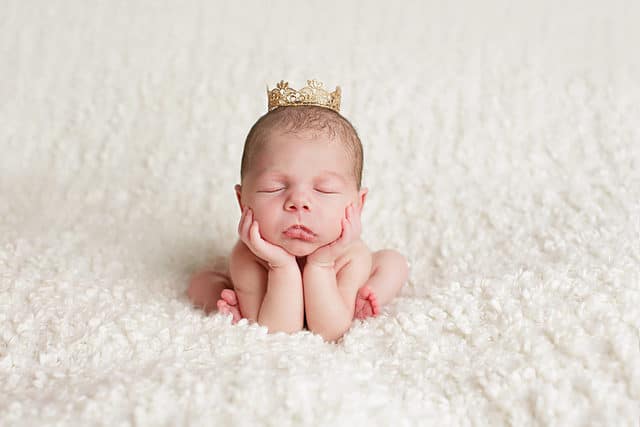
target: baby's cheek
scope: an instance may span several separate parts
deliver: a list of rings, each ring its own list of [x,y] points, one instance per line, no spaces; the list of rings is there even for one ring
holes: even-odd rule
[[[256,205],[254,208],[254,220],[258,222],[260,229],[262,235],[269,234],[269,235],[273,233],[273,215],[268,208],[268,206],[264,206],[264,204],[260,205]]]

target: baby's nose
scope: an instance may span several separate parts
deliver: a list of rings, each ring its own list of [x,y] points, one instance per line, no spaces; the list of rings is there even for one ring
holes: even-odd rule
[[[299,196],[291,196],[287,201],[284,208],[288,211],[310,211],[310,204],[307,198]]]

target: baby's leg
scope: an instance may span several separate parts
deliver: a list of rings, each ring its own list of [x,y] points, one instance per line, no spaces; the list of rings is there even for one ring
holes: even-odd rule
[[[192,278],[187,293],[189,298],[195,306],[202,308],[208,314],[217,307],[221,313],[232,314],[234,323],[241,318],[236,296],[229,276],[219,272],[209,270],[197,273]]]
[[[362,319],[368,317],[378,315],[379,308],[391,301],[397,294],[402,286],[406,281],[408,277],[408,265],[404,256],[393,250],[381,250],[373,254],[371,275],[367,282],[359,290],[356,299],[354,318]]]

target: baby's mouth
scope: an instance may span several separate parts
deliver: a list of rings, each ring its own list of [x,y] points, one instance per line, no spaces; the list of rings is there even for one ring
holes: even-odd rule
[[[309,242],[314,240],[316,235],[313,231],[302,225],[293,225],[284,231],[285,235],[290,238],[303,240]]]

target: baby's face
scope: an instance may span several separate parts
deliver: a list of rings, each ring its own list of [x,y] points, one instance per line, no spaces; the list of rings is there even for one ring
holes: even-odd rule
[[[341,220],[345,214],[345,208],[352,203],[359,215],[368,190],[358,190],[353,170],[353,160],[342,143],[322,135],[314,135],[308,132],[301,134],[273,133],[255,155],[251,168],[245,176],[243,186],[235,186],[241,207],[246,206],[253,210],[254,218],[258,221],[262,237],[269,242],[282,247],[290,253],[299,257],[308,255],[320,247],[337,239],[341,233]]]

